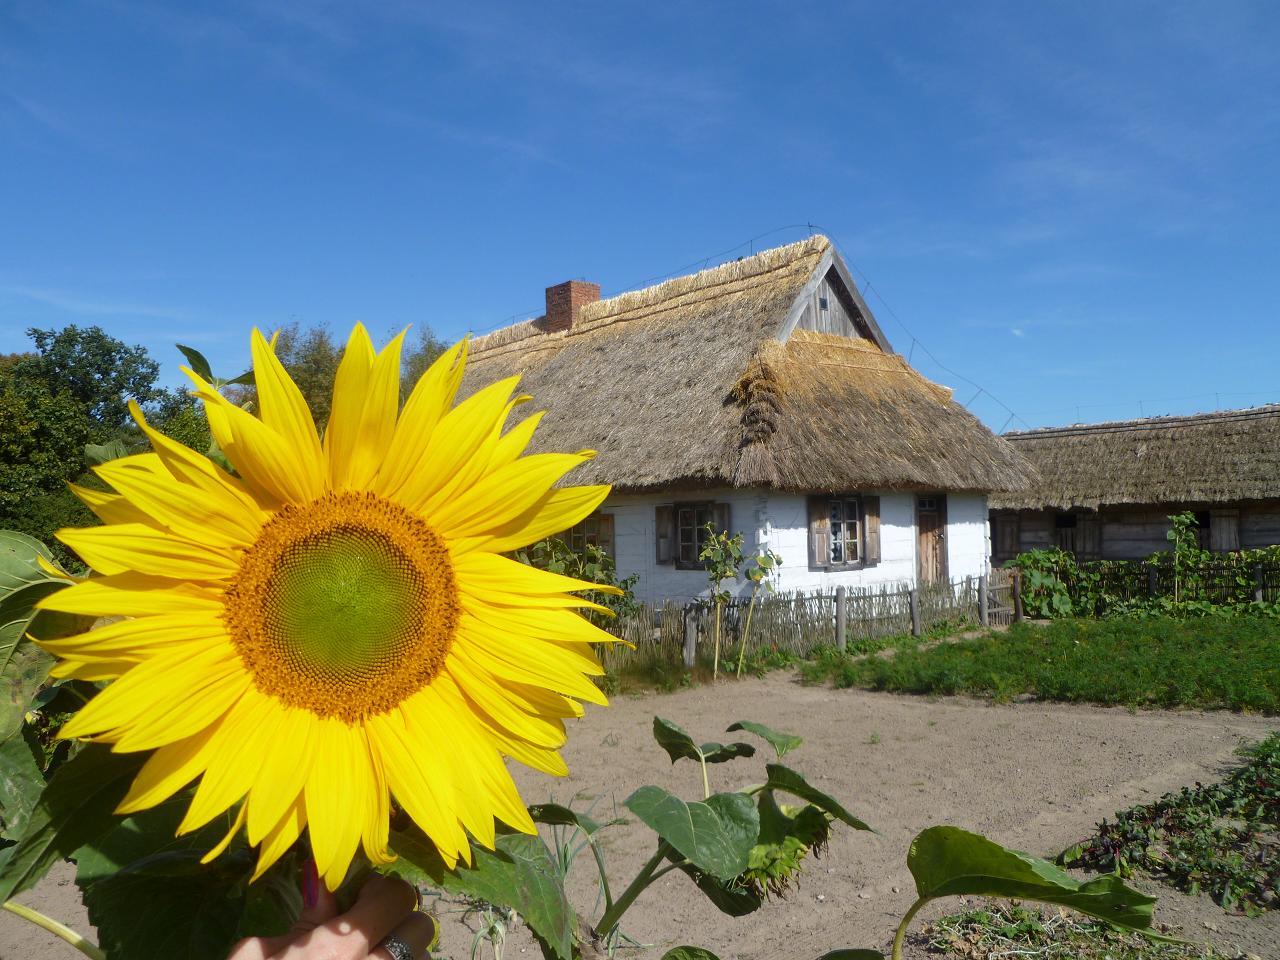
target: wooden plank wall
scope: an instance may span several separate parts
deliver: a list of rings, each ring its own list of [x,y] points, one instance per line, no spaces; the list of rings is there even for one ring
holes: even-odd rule
[[[833,287],[830,273],[821,280],[805,309],[798,323],[799,328],[821,333],[833,334],[856,339],[864,336],[863,332],[858,329],[850,303]]]
[[[1179,511],[1174,507],[1142,507],[1120,506],[1101,509],[1101,558],[1106,559],[1143,559],[1154,553],[1170,550],[1168,515]],[[1280,544],[1280,501],[1212,507],[1210,524],[1211,543],[1228,549],[1256,549]],[[1060,544],[1059,532],[1055,524],[1056,511],[1022,511],[1019,515],[1018,547],[1020,551],[1049,548]],[[1238,533],[1224,529],[1222,525],[1238,523]],[[999,564],[1010,558],[996,555],[993,560]],[[1205,505],[1193,505],[1190,509],[1205,509]],[[1084,512],[1081,517],[1092,516]]]

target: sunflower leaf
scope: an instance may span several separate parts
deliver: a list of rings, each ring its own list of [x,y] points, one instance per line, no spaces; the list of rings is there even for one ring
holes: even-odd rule
[[[925,830],[914,839],[907,859],[921,899],[958,895],[992,896],[1034,900],[1068,907],[1116,925],[1150,934],[1155,899],[1129,887],[1116,875],[1105,875],[1083,883],[1043,859],[1003,847],[986,838],[955,827],[935,826]]]
[[[754,746],[743,742],[737,742],[725,744],[711,742],[702,744],[700,748],[706,763],[723,763],[737,758],[754,756],[755,752]]]
[[[192,347],[181,344],[176,344],[176,348],[181,352],[188,362],[192,370],[205,381],[211,382],[215,379],[208,361],[201,352]]]
[[[682,758],[697,761],[702,760],[702,753],[694,740],[683,728],[671,721],[655,716],[653,720],[653,735],[658,744],[668,755],[673,763]]]
[[[721,881],[688,864],[684,864],[679,867],[696,885],[703,894],[723,913],[731,917],[741,917],[754,912],[762,906],[763,900],[751,887],[738,884],[735,880]]]
[[[663,954],[661,960],[719,960],[718,956],[710,951],[700,947],[687,945],[680,945],[669,950]]]
[[[187,797],[180,797],[116,822],[112,828],[76,851],[77,881],[100,945],[112,957],[184,957],[193,960],[223,960],[240,936],[246,904],[245,880],[251,871],[250,853],[241,843],[211,864],[200,864],[201,856],[218,841],[230,826],[231,814],[227,811],[196,832],[179,837],[174,835],[184,813]],[[257,927],[254,934],[282,931]]]
[[[560,960],[571,960],[576,916],[566,898],[561,877],[552,854],[539,837],[520,834],[498,835],[493,852],[473,844],[471,867],[460,862],[452,871],[445,866],[433,843],[415,828],[391,830],[390,847],[400,858],[385,869],[414,883],[433,886],[449,893],[466,895],[515,910]]]
[[[0,746],[0,839],[15,840],[20,836],[45,784],[39,763],[38,746],[27,736],[12,738]]]
[[[780,760],[789,752],[799,747],[803,742],[803,738],[797,735],[776,731],[766,725],[750,721],[738,721],[727,728],[726,732],[746,731],[757,735],[766,740],[775,750],[778,759]]]
[[[805,800],[854,829],[875,832],[873,828],[851,813],[834,798],[810,785],[800,773],[780,764],[766,764],[768,780],[764,788],[790,794]]]
[[[102,836],[119,821],[113,811],[125,795],[132,779],[146,758],[143,754],[116,754],[104,745],[88,744],[59,768],[49,782],[32,811],[17,845],[8,851],[8,857],[0,867],[0,903],[34,885],[58,859],[69,857],[80,848]]]
[[[604,826],[610,825],[600,823],[585,814],[576,812],[568,807],[554,803],[533,804],[528,808],[530,816],[535,822],[550,825],[561,825],[578,827],[588,835],[593,834]]]
[[[649,785],[637,789],[624,803],[641,820],[694,865],[719,880],[728,881],[747,869],[749,854],[759,834],[759,813],[749,797],[740,793],[714,794],[705,801],[687,802],[659,786]]]

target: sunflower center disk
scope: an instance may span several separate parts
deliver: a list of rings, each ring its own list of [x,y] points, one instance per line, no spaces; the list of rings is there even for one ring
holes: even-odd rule
[[[333,493],[304,506],[287,506],[273,517],[245,557],[226,598],[225,618],[233,641],[260,690],[294,706],[352,722],[388,710],[429,683],[441,669],[452,642],[459,608],[455,583],[445,544],[421,518],[370,493]]]

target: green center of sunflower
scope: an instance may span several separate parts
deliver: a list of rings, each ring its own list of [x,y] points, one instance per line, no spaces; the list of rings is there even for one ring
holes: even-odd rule
[[[454,635],[458,612],[457,592],[445,544],[421,518],[389,501],[367,493],[330,494],[304,506],[286,506],[266,524],[226,593],[224,617],[233,641],[259,689],[291,705],[353,722],[390,709],[431,681],[442,668]]]

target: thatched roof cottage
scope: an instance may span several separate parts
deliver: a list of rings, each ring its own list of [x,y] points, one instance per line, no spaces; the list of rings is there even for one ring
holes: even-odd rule
[[[704,523],[744,533],[747,550],[766,544],[783,557],[779,586],[790,589],[961,578],[983,572],[989,560],[986,494],[1021,487],[1026,464],[952,398],[950,390],[924,379],[894,352],[830,241],[819,236],[603,301],[595,284],[575,280],[546,289],[546,315],[480,337],[473,342],[464,393],[515,373],[546,415],[536,441],[543,449],[595,448],[600,456],[574,473],[575,482],[611,482],[616,490],[599,514],[566,535],[572,544],[596,541],[611,551],[622,574],[639,573],[638,595],[650,601],[705,593],[706,579],[697,558]]]
[[[1152,418],[1009,433],[1003,436],[1037,468],[1034,480],[1023,491],[993,496],[991,514],[995,559],[1001,563],[1022,550],[1059,545],[1082,558],[1140,558],[1168,548],[1168,515],[1189,510],[1197,515],[1204,547],[1223,552],[1280,544],[1280,404],[1249,409],[1188,416]]]

